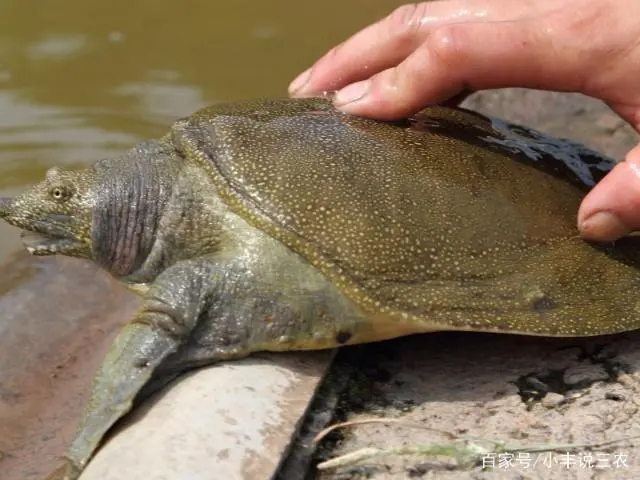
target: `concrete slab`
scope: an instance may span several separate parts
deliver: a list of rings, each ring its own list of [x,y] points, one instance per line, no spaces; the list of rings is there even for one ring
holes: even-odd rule
[[[292,440],[332,356],[332,352],[316,352],[307,354],[286,354],[266,355],[209,367],[188,375],[154,398],[132,415],[128,425],[103,447],[81,476],[81,480],[118,480],[124,478],[131,480],[207,480],[214,479],[237,480],[269,479],[274,475]]]

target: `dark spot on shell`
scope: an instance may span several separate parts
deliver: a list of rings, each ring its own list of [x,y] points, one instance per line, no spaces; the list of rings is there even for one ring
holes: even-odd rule
[[[352,336],[352,333],[347,331],[339,331],[335,338],[337,343],[339,344],[343,344],[347,342]]]
[[[542,314],[557,307],[555,303],[549,296],[543,295],[534,300],[532,306],[535,311]]]

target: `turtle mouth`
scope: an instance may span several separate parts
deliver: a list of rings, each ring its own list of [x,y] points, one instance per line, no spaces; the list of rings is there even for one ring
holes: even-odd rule
[[[33,231],[23,230],[21,236],[22,243],[27,251],[31,254],[41,256],[48,255],[63,254],[77,250],[80,243],[71,239]]]

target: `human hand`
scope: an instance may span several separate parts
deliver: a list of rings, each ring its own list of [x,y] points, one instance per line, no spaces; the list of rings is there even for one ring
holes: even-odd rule
[[[396,119],[416,112],[427,104],[442,103],[468,91],[507,87],[525,87],[549,90],[581,92],[604,101],[635,128],[640,131],[640,37],[640,3],[636,0],[534,0],[514,2],[507,0],[445,0],[403,6],[381,21],[366,28],[329,52],[290,85],[291,96],[305,96],[327,90],[337,90],[334,100],[336,106],[346,112],[381,119]],[[611,241],[631,231],[640,229],[640,146],[636,148],[585,197],[578,213],[578,225],[585,239]]]

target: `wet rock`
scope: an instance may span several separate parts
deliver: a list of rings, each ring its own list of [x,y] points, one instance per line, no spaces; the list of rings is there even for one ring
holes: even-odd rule
[[[131,315],[137,306],[137,299],[119,284],[90,263],[61,257],[34,257],[21,253],[10,258],[0,269],[0,395],[0,449],[4,454],[1,467],[1,480],[19,480],[42,479],[57,466],[58,459],[69,445],[88,395],[91,379],[119,325]]]
[[[514,122],[528,125],[558,137],[567,137],[602,151],[619,160],[638,142],[639,136],[631,127],[623,121],[603,102],[580,94],[572,94],[553,92],[545,92],[525,89],[510,88],[483,92],[471,96],[463,103],[464,107],[475,109],[483,113],[505,118]]]

